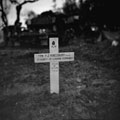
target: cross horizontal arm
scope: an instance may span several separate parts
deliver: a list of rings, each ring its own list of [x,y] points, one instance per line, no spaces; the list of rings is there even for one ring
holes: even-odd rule
[[[34,57],[35,63],[41,63],[55,61],[61,62],[68,61],[74,61],[74,52],[65,52],[61,53],[51,53],[39,54],[35,54]]]

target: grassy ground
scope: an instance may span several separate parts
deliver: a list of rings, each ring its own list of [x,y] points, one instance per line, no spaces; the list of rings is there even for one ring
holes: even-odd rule
[[[99,120],[116,120],[120,118],[119,110],[120,106],[120,93],[119,89],[120,81],[120,72],[119,53],[116,48],[108,47],[108,44],[105,42],[97,44],[86,44],[80,38],[78,42],[72,45],[60,48],[60,52],[75,52],[75,60],[72,62],[64,62],[60,63],[60,94],[58,95],[49,93],[50,86],[49,83],[49,63],[37,64],[34,63],[34,53],[49,53],[48,49],[16,49],[8,48],[0,50],[0,112],[0,120],[86,120],[90,120],[94,119]]]

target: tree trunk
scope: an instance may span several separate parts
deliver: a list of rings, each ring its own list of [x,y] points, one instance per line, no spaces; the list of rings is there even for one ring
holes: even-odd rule
[[[18,24],[20,21],[20,13],[22,8],[21,4],[20,4],[16,6],[17,17],[15,21],[15,25],[19,25]]]
[[[6,14],[4,10],[3,4],[3,0],[0,0],[0,5],[1,9],[0,10],[1,14],[1,18],[5,26],[3,29],[4,34],[4,38],[5,46],[9,45],[8,44],[8,40],[9,42],[7,35],[8,37],[8,31],[9,33],[8,26],[8,22]]]
[[[4,10],[3,4],[3,0],[0,0],[0,7],[1,7],[0,11],[2,15],[1,14],[2,21],[3,21],[5,26],[8,26],[8,22],[6,14]]]

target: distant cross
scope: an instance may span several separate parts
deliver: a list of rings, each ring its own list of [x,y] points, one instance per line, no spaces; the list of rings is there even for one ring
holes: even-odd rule
[[[50,53],[40,54],[36,54],[34,55],[34,59],[35,63],[39,63],[50,62],[50,93],[55,93],[59,94],[59,62],[70,61],[74,61],[74,52],[63,52],[59,53],[58,40],[57,36],[56,38],[50,38],[49,41],[49,47]]]

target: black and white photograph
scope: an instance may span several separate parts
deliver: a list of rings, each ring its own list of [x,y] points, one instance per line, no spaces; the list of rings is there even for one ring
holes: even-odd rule
[[[120,10],[120,4],[119,0],[0,0],[0,120],[119,120],[120,118],[120,16],[119,18]]]

